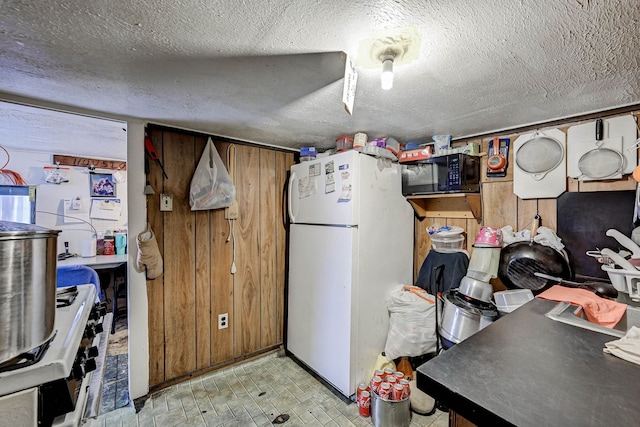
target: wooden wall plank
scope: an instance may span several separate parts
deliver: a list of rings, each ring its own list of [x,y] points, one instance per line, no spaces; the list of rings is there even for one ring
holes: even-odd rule
[[[224,209],[219,209],[211,212],[210,216],[211,226],[211,251],[209,255],[209,263],[211,267],[211,282],[212,290],[210,295],[211,301],[211,334],[212,352],[211,361],[213,365],[233,358],[234,338],[234,329],[236,318],[234,311],[234,275],[230,273],[233,260],[233,249],[234,241],[231,225],[235,231],[238,221],[229,222],[225,218]],[[230,144],[225,142],[215,142],[216,147],[223,161],[228,169],[227,150]],[[225,329],[218,329],[217,317],[223,313],[228,313],[230,326]]]
[[[211,238],[210,219],[211,211],[194,211],[195,265],[195,273],[196,329],[195,333],[196,339],[196,368],[201,369],[211,365],[212,351],[212,337],[211,330],[213,326],[211,320],[211,268],[210,257],[212,237]],[[196,137],[194,141],[194,149],[193,166],[195,170],[208,140],[203,137]]]
[[[538,214],[538,204],[536,199],[523,199],[517,198],[517,210],[518,214],[517,218],[517,222],[509,224],[513,226],[516,231],[527,229],[531,230],[532,228],[535,215]]]
[[[172,378],[194,371],[196,367],[195,252],[194,217],[190,210],[188,199],[191,178],[195,169],[194,162],[194,137],[190,135],[166,134],[163,143],[163,164],[169,178],[165,180],[164,192],[173,195],[173,211],[164,212],[164,239],[165,255],[164,259],[165,277],[165,297],[164,301],[165,317],[165,328],[166,358],[165,362],[166,376]]]
[[[158,384],[165,380],[165,355],[164,326],[165,322],[164,315],[164,275],[152,280],[147,280],[147,284],[149,336],[149,381],[151,385]],[[157,163],[149,166],[150,172],[148,179],[156,194],[152,195],[139,195],[146,198],[147,206],[147,220],[156,237],[160,252],[164,259],[163,230],[163,217],[159,210],[159,195],[162,189],[163,176]],[[161,150],[163,134],[160,130],[152,129],[148,134],[154,145]],[[158,151],[160,157],[163,151]]]
[[[476,220],[471,220],[467,220],[466,230],[467,238],[466,247],[469,254],[471,254],[473,250],[473,245],[475,241],[476,237],[482,226],[483,225]]]
[[[557,232],[558,221],[557,220],[557,199],[538,199],[538,212],[542,220],[541,225],[546,227],[550,229],[555,232]]]
[[[278,289],[276,279],[276,223],[278,216],[276,209],[277,204],[275,164],[276,160],[275,152],[268,150],[260,150],[259,163],[259,204],[260,208],[259,225],[260,287],[260,347],[266,347],[277,343],[277,297]]]
[[[511,181],[505,181],[503,182],[490,182],[483,184],[483,219],[484,225],[501,228],[507,225],[515,226],[517,219],[517,197],[513,192],[513,186]]]
[[[421,267],[431,247],[431,242],[429,234],[426,230],[428,226],[432,224],[433,218],[428,218],[420,219],[416,217],[414,220],[414,284],[417,279]]]
[[[260,346],[260,263],[255,261],[260,260],[258,235],[260,210],[259,187],[259,149],[254,147],[238,146],[236,150],[237,164],[243,166],[236,170],[238,200],[239,204],[239,219],[236,225],[236,255],[243,254],[236,258],[237,271],[234,278],[234,315],[235,321],[232,320],[234,338],[234,356],[238,356],[258,350]]]

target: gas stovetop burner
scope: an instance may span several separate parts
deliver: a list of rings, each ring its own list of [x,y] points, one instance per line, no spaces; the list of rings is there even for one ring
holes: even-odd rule
[[[49,347],[50,343],[55,338],[56,332],[46,342],[35,348],[19,355],[11,359],[0,364],[0,372],[6,372],[15,370],[30,366],[39,362]]]
[[[78,294],[77,286],[66,287],[57,289],[56,296],[56,308],[66,307],[71,305],[74,301]]]

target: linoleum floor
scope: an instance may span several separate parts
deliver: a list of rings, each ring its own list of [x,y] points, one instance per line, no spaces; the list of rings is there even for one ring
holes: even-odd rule
[[[273,421],[281,414],[289,414],[289,419],[280,425],[284,427],[305,426],[359,427],[372,425],[371,418],[360,417],[356,403],[346,403],[291,359],[279,352],[251,361],[195,378],[162,390],[149,396],[138,413],[132,405],[103,414],[87,423],[91,427],[161,427],[184,426],[258,427],[274,425]],[[434,415],[428,416],[412,414],[411,427],[448,427],[448,414],[437,409]]]

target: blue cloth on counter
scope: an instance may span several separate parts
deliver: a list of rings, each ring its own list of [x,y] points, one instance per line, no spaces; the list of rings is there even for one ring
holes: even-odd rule
[[[435,250],[431,250],[427,255],[420,269],[415,285],[424,289],[431,295],[437,295],[437,291],[444,292],[454,288],[458,288],[461,280],[466,274],[469,262],[469,258],[467,254],[461,251],[451,252],[439,252]],[[444,264],[442,283],[441,289],[438,289],[437,278],[434,269]]]
[[[97,272],[93,269],[87,266],[81,265],[73,265],[69,266],[57,266],[57,287],[63,287],[86,284],[94,284],[97,292],[97,298],[100,302],[104,300],[104,293],[100,285],[100,280]]]

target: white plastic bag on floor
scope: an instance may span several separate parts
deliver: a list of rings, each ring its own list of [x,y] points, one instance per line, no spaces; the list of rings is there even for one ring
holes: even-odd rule
[[[415,286],[401,286],[392,292],[388,307],[390,315],[390,324],[385,349],[386,356],[391,360],[404,356],[413,357],[435,352],[437,340],[436,331],[436,298],[428,293],[423,289]]]
[[[223,208],[231,206],[235,198],[235,188],[232,180],[223,163],[211,138],[209,138],[191,181],[189,199],[191,210],[206,210]]]

